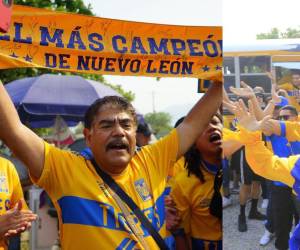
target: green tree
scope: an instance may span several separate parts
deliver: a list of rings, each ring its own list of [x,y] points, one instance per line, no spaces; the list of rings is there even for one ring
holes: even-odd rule
[[[171,123],[171,116],[169,113],[163,112],[156,112],[152,113],[147,113],[144,117],[146,122],[149,123],[153,130],[153,132],[155,135],[155,136],[159,138],[169,133],[172,128]]]
[[[87,7],[82,0],[14,0],[14,4],[23,5],[40,8],[45,8],[54,10],[59,11],[71,12],[80,14],[89,15],[93,15],[91,4],[87,4],[89,5]]]
[[[279,39],[280,37],[280,32],[278,28],[272,28],[270,32],[268,33],[261,33],[256,35],[256,39],[260,40],[261,39]]]
[[[69,12],[87,15],[93,15],[91,3],[86,6],[82,0],[14,0],[14,4],[23,5],[40,8],[44,8],[59,11]],[[57,74],[57,71],[49,69],[39,68],[18,68],[15,69],[0,70],[0,79],[4,84],[15,80],[27,77],[33,77],[48,73],[53,74]],[[103,76],[95,74],[87,74],[73,73],[71,74],[75,75],[79,75],[85,78],[97,81],[109,86],[117,91],[129,101],[133,101],[135,97],[134,93],[125,91],[120,85],[114,85],[106,81]],[[71,73],[61,71],[60,74],[65,75],[70,75]]]
[[[281,33],[283,39],[284,38],[300,38],[300,27],[299,25],[299,29],[291,28],[287,28],[285,32]]]
[[[300,25],[299,28],[288,28],[284,31],[282,32],[277,28],[272,28],[270,32],[257,34],[256,37],[258,40],[263,39],[279,39],[296,38],[300,38]]]

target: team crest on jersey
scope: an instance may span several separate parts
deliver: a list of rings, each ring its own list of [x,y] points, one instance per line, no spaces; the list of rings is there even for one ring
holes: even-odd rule
[[[1,175],[1,172],[0,174],[0,193],[4,193],[8,194],[9,190],[8,189],[8,183],[6,175]]]
[[[147,200],[151,199],[151,194],[149,189],[147,185],[144,180],[145,179],[140,179],[134,182],[136,190],[142,199],[143,201],[147,201]]]

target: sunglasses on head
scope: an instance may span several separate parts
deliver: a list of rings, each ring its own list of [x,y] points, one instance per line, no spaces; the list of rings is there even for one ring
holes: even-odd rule
[[[257,97],[264,98],[264,94],[260,93],[255,93],[256,98]]]
[[[286,121],[290,119],[290,117],[293,117],[290,115],[280,115],[278,118],[278,120]]]

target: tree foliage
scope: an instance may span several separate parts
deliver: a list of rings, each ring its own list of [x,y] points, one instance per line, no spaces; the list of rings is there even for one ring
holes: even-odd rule
[[[144,117],[146,122],[150,124],[151,128],[153,129],[153,133],[159,138],[169,133],[172,128],[171,123],[171,116],[169,113],[163,112],[155,112],[153,113],[147,113]]]
[[[87,15],[94,15],[92,11],[92,8],[90,4],[87,7],[82,0],[14,0],[14,4],[23,5],[40,8],[45,8],[54,10],[58,11],[62,11],[75,13]]]
[[[23,5],[40,8],[44,8],[53,10],[58,11],[70,12],[79,14],[90,15],[94,15],[92,11],[92,6],[89,4],[87,7],[82,0],[14,0],[14,4]],[[44,74],[57,74],[57,71],[49,69],[43,68],[19,68],[13,69],[0,70],[0,79],[4,84],[15,80],[27,77],[33,77],[38,76]],[[86,74],[65,72],[61,71],[60,74],[65,75],[78,75],[88,79],[98,81],[112,88],[117,91],[129,101],[134,101],[135,95],[131,91],[127,92],[119,85],[114,85],[107,82],[102,75],[94,74]]]
[[[263,39],[279,39],[296,38],[300,38],[300,25],[299,28],[288,28],[284,31],[282,32],[277,28],[272,28],[270,32],[257,34],[256,37],[258,40]]]

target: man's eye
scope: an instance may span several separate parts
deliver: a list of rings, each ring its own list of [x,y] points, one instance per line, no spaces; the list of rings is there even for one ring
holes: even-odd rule
[[[110,128],[112,126],[110,125],[103,125],[101,126],[100,127],[100,128],[105,129]]]
[[[132,127],[130,123],[128,124],[123,124],[123,127],[126,128],[131,128]]]

